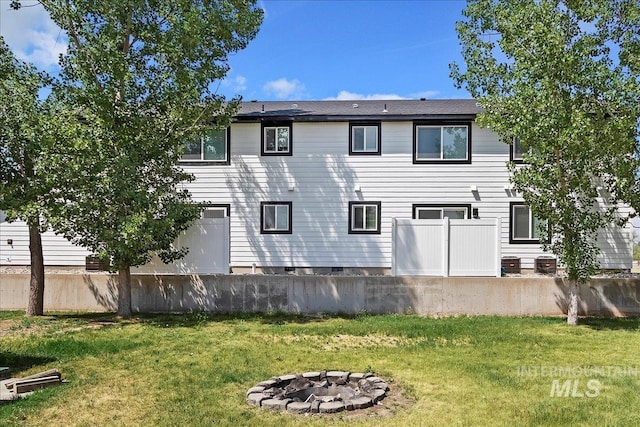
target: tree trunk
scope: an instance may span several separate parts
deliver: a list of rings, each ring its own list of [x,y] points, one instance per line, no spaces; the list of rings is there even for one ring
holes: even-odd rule
[[[569,302],[567,312],[567,324],[573,326],[577,325],[578,321],[578,289],[576,281],[571,280],[569,286]]]
[[[118,272],[119,275],[118,280],[118,309],[117,313],[121,318],[130,318],[132,313],[131,302],[131,284],[130,265],[120,266]]]
[[[27,316],[39,316],[43,315],[45,281],[43,255],[41,236],[39,226],[35,225],[29,224],[29,240],[31,271],[30,277],[29,298],[26,313]]]

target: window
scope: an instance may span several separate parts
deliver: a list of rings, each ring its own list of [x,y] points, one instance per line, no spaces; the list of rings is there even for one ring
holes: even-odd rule
[[[230,216],[230,204],[206,204],[201,214],[201,219],[222,218]]]
[[[292,202],[261,202],[261,234],[291,234],[292,230],[292,220],[291,216]]]
[[[539,227],[542,222],[534,216],[530,208],[523,203],[519,202],[512,202],[510,205],[510,243],[539,243],[540,233]]]
[[[523,163],[523,155],[525,151],[523,148],[519,138],[514,136],[512,142],[510,145],[510,160],[516,163]]]
[[[444,125],[437,125],[417,123],[414,126],[414,163],[471,163],[471,151],[470,124],[461,124],[455,123]]]
[[[381,206],[381,202],[349,202],[349,234],[380,234],[380,228],[381,220],[380,216]]]
[[[291,142],[292,132],[292,128],[291,123],[263,123],[261,153],[263,155],[292,155],[292,146]]]
[[[225,130],[209,130],[206,134],[186,143],[184,153],[181,159],[182,162],[190,162],[201,164],[229,164],[229,143],[230,129],[228,128]]]
[[[469,219],[471,216],[471,205],[467,204],[450,204],[446,205],[430,204],[413,204],[413,219],[441,219],[445,218],[454,219]]]
[[[5,222],[6,220],[6,216],[5,212],[1,211],[0,212],[0,223]]]
[[[350,140],[349,155],[380,155],[381,151],[381,146],[380,142],[381,138],[381,126],[379,122],[371,122],[367,123],[350,123]]]

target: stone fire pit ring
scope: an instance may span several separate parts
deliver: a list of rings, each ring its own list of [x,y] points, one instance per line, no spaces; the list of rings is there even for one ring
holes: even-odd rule
[[[319,371],[285,375],[270,378],[257,384],[246,392],[247,403],[253,406],[274,410],[286,411],[297,414],[314,413],[332,413],[363,409],[370,407],[386,397],[389,387],[385,380],[371,373],[353,373],[346,371]]]

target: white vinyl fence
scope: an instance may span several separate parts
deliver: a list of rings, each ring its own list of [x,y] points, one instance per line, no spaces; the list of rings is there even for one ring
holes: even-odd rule
[[[442,276],[477,276],[500,277],[501,269],[501,259],[500,218],[492,219],[450,220],[446,218],[442,220],[419,220],[393,219],[392,266],[392,274],[396,276],[411,275]]]
[[[187,247],[189,251],[185,257],[170,264],[164,264],[158,257],[154,257],[151,262],[138,268],[132,269],[132,273],[137,274],[229,274],[230,247],[229,217],[220,218],[202,219],[195,221],[193,225],[179,236],[174,245],[176,248]]]

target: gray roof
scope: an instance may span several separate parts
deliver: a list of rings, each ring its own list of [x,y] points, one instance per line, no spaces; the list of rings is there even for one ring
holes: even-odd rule
[[[235,121],[289,120],[298,121],[333,121],[356,120],[386,120],[445,119],[472,119],[482,110],[475,99],[443,99],[441,100],[366,100],[344,101],[257,101],[243,102],[238,112],[234,117]]]

